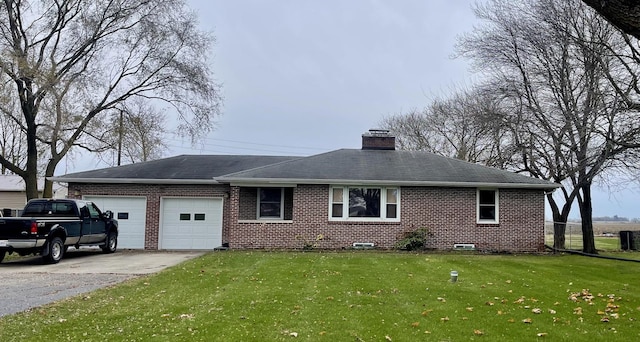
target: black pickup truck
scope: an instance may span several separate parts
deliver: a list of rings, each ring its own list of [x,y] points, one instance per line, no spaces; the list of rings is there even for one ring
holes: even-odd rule
[[[95,204],[87,201],[64,199],[34,199],[27,203],[21,216],[14,218],[0,217],[0,263],[7,253],[16,253],[20,255],[40,254],[47,263],[56,263],[61,260],[68,247],[73,246],[77,248],[84,246],[100,246],[105,253],[114,253],[117,247],[118,224],[110,211],[101,212]]]

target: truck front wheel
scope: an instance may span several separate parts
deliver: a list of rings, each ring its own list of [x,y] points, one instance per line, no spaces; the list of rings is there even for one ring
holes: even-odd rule
[[[46,262],[53,264],[58,263],[62,258],[64,254],[64,244],[61,238],[56,237],[49,241],[48,248],[48,254],[44,257]]]
[[[0,262],[2,262],[5,256],[6,252],[5,250],[0,250]]]
[[[105,243],[102,247],[103,252],[106,253],[113,253],[116,251],[117,247],[117,234],[112,231],[107,234],[106,240],[105,238]]]

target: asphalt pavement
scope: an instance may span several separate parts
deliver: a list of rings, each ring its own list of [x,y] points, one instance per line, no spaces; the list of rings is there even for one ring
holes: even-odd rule
[[[200,252],[167,252],[133,251],[119,251],[113,254],[102,254],[99,249],[88,248],[77,250],[71,249],[58,264],[43,264],[40,257],[21,258],[1,262],[0,268],[0,316],[16,313],[70,297],[93,291],[97,289],[113,285],[138,276],[156,272],[204,254]]]

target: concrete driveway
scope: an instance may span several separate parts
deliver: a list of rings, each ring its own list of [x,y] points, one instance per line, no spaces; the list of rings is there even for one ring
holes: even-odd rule
[[[100,249],[91,248],[76,250],[72,248],[67,252],[62,260],[57,264],[52,265],[42,264],[41,257],[21,258],[16,260],[4,261],[0,264],[0,299],[0,316],[16,313],[66,298],[116,284],[140,275],[151,274],[201,255],[204,252],[160,252],[138,251],[119,251],[113,254],[102,254]]]
[[[17,260],[3,261],[0,265],[0,278],[5,273],[54,273],[101,274],[120,274],[137,275],[154,273],[201,255],[204,252],[167,252],[127,250],[109,254],[103,254],[99,248],[83,248],[76,250],[71,247],[58,264],[43,264],[41,257],[22,258]]]

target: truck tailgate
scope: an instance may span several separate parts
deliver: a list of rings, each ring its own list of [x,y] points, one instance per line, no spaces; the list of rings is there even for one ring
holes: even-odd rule
[[[0,240],[28,238],[31,226],[32,219],[28,218],[0,218]]]

